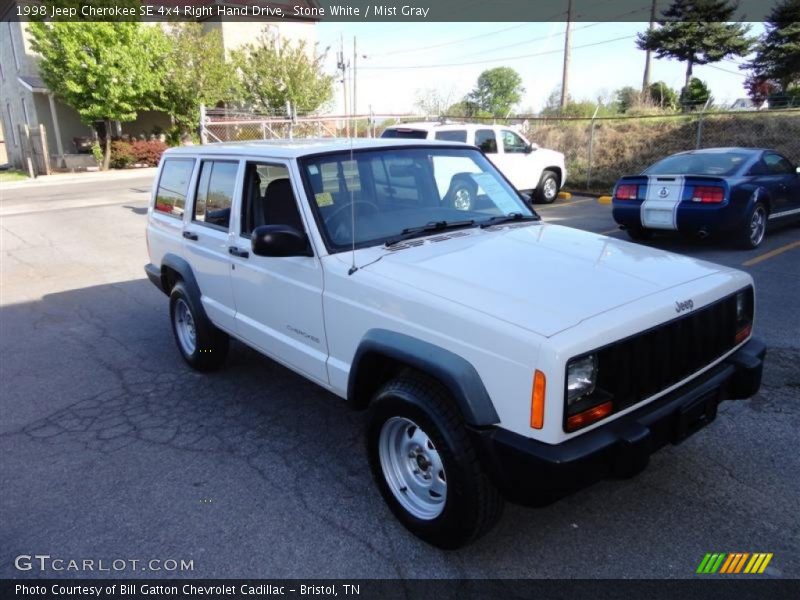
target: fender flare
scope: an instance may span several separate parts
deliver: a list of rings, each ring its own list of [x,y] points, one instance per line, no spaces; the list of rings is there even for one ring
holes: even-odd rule
[[[382,329],[370,329],[363,337],[355,353],[349,374],[347,396],[352,405],[357,408],[365,408],[371,398],[363,398],[359,391],[364,383],[369,381],[375,370],[371,368],[376,359],[389,358],[412,367],[437,379],[450,391],[461,412],[466,423],[478,427],[498,424],[500,420],[489,395],[478,373],[471,363],[450,351],[430,343],[399,333]]]
[[[204,308],[201,301],[202,295],[198,284],[191,267],[185,259],[172,253],[166,253],[162,259],[161,264],[161,269],[162,287],[169,296],[167,283],[165,279],[165,268],[168,268],[178,273],[190,293],[197,299],[199,307],[203,312],[203,316],[207,318]]]

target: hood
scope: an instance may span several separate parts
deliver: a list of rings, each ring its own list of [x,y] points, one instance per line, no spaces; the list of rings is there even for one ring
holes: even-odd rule
[[[571,228],[543,223],[468,230],[469,234],[444,241],[430,242],[389,252],[382,248],[382,257],[365,268],[370,272],[419,289],[451,302],[460,304],[548,337],[578,324],[583,320],[654,293],[725,270],[722,266]]]

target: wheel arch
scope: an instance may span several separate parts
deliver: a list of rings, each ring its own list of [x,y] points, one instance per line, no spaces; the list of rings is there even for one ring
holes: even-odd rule
[[[466,423],[473,426],[487,426],[497,424],[500,420],[482,380],[472,364],[462,357],[436,345],[399,333],[381,329],[371,329],[364,335],[354,356],[349,375],[347,395],[349,403],[356,409],[367,408],[374,394],[383,384],[405,368],[411,368],[433,377],[447,388],[459,408]]]
[[[183,258],[174,254],[168,253],[163,258],[161,264],[161,281],[163,291],[169,296],[173,287],[178,281],[182,281],[186,287],[188,292],[197,299],[200,310],[203,311],[203,317],[208,318],[206,313],[202,304],[202,295],[198,284],[191,267],[187,261]]]

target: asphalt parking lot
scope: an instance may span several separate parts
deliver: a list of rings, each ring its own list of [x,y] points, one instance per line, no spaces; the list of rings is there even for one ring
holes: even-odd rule
[[[146,280],[141,266],[147,261],[144,232],[150,174],[105,184],[81,183],[3,189],[0,210],[2,265],[0,324],[0,540],[0,577],[102,576],[108,573],[17,571],[13,561],[19,554],[46,554],[63,559],[192,560],[192,571],[121,571],[124,576],[413,578],[598,577],[692,577],[705,552],[774,552],[767,577],[800,577],[800,522],[797,518],[800,414],[800,227],[785,228],[768,235],[763,248],[749,253],[676,238],[657,238],[651,245],[746,269],[757,284],[757,332],[770,346],[761,393],[749,401],[723,403],[717,422],[684,443],[658,452],[645,472],[630,480],[603,482],[547,508],[530,509],[509,505],[498,527],[472,547],[445,553],[420,543],[396,522],[373,486],[362,447],[363,415],[349,411],[338,399],[242,345],[234,343],[226,369],[212,375],[198,375],[183,364],[174,345],[167,316],[167,299]],[[609,207],[577,196],[540,209],[545,220],[625,239],[612,222]]]

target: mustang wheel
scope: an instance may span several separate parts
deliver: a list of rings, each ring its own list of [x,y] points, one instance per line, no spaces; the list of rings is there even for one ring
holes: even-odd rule
[[[765,205],[761,202],[756,202],[749,213],[744,225],[739,233],[738,240],[738,246],[744,249],[756,249],[762,242],[766,232],[768,216],[768,212]]]
[[[386,384],[376,395],[370,406],[367,430],[367,450],[374,479],[387,504],[404,526],[426,542],[442,548],[458,548],[480,537],[494,525],[502,513],[503,499],[483,471],[460,414],[445,388],[435,380],[412,372],[408,372]]]
[[[179,281],[173,288],[170,294],[170,313],[173,332],[177,344],[183,358],[192,367],[201,371],[213,370],[221,366],[227,356],[229,341],[228,335],[216,328],[200,309],[199,303],[188,290],[184,283]]]
[[[626,232],[631,239],[635,241],[645,241],[650,240],[653,236],[652,230],[647,229],[637,226],[626,227]]]

